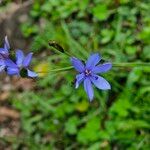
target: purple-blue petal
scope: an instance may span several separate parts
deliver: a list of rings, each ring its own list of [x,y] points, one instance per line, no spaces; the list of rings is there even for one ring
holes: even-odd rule
[[[14,67],[15,68],[11,67],[7,67],[7,74],[10,75],[19,75],[19,69]]]
[[[85,74],[83,73],[76,75],[76,79],[75,88],[78,88],[81,83],[84,79],[85,78]]]
[[[17,50],[16,53],[16,62],[17,66],[21,67],[24,59],[24,55],[22,51],[21,50]]]
[[[2,59],[0,59],[0,66],[3,65],[5,65],[5,61]]]
[[[10,59],[6,59],[5,62],[6,66],[8,67],[17,68],[17,65]]]
[[[105,90],[111,89],[111,86],[110,85],[104,78],[97,75],[95,75],[90,78],[93,83],[96,87],[100,89]]]
[[[3,54],[5,53],[5,49],[4,48],[0,48],[0,53]]]
[[[103,64],[96,66],[92,69],[92,72],[96,74],[97,73],[103,73],[108,71],[112,68],[112,64],[110,63],[107,63]]]
[[[9,48],[10,50],[10,45],[7,37],[6,35],[5,38],[4,49],[8,52]]]
[[[101,58],[99,54],[97,53],[95,53],[91,55],[90,56],[87,61],[86,64],[86,69],[89,69],[90,70],[98,64]]]
[[[38,76],[38,74],[28,69],[27,70],[28,76],[33,78]]]
[[[78,59],[74,57],[72,57],[71,60],[71,62],[73,66],[78,72],[82,73],[84,71],[85,67],[81,60]]]
[[[0,66],[0,72],[2,72],[5,68],[5,66]]]
[[[0,59],[0,72],[2,72],[5,68],[6,66],[4,60]]]
[[[24,67],[28,67],[32,59],[32,57],[33,53],[29,53],[24,59],[23,64]]]
[[[89,78],[86,78],[84,81],[84,88],[88,96],[90,101],[92,101],[94,96],[94,94],[92,84]]]
[[[8,57],[9,53],[8,55],[8,51],[3,48],[0,48],[0,58],[4,58]]]

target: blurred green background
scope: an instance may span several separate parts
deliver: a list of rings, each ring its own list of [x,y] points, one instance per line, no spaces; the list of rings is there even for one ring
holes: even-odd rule
[[[0,147],[5,148],[9,146],[10,149],[20,150],[56,150],[98,150],[102,149],[107,150],[150,150],[150,136],[149,132],[150,128],[150,73],[150,67],[128,67],[120,68],[115,67],[107,73],[101,75],[111,83],[112,87],[112,91],[102,91],[95,89],[95,100],[90,104],[81,85],[79,89],[75,90],[72,82],[76,74],[74,70],[67,72],[60,72],[56,74],[52,73],[46,74],[40,74],[40,78],[35,81],[28,81],[28,85],[24,79],[19,79],[22,85],[17,88],[16,84],[17,80],[11,78],[12,88],[6,102],[1,103],[2,107],[6,103],[10,107],[18,111],[20,115],[19,120],[18,134],[0,136]],[[48,45],[49,40],[55,40],[66,49],[66,51],[79,58],[87,58],[91,52],[98,52],[102,55],[103,59],[116,63],[131,62],[148,62],[150,59],[150,0],[35,0],[30,3],[29,12],[25,21],[21,23],[18,27],[21,32],[23,39],[28,42],[24,47],[34,52],[33,68],[37,71],[46,71],[57,68],[71,66],[69,58],[61,54],[54,52]],[[2,14],[14,1],[3,1],[0,9]],[[28,1],[15,1],[17,5],[21,7]],[[0,124],[0,130],[5,127],[6,121]],[[15,39],[12,36],[11,40],[8,34],[10,42]],[[7,125],[11,122],[8,119]],[[17,34],[14,31],[13,35]]]

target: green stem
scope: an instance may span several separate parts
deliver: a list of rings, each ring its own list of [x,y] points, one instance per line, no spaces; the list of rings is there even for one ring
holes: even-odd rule
[[[133,63],[126,62],[124,63],[113,63],[113,67],[141,67],[150,66],[150,63],[143,62],[139,62]]]
[[[54,72],[65,71],[73,69],[73,66],[67,66],[69,67],[60,68],[52,70],[50,70],[50,72]]]
[[[150,66],[150,63],[143,62],[139,62],[137,63],[114,63],[112,64],[114,68],[115,67],[143,67]],[[53,72],[66,71],[73,69],[73,66],[69,66],[67,67],[61,68],[50,70],[46,72],[37,72],[40,73],[49,73]]]
[[[73,66],[69,66],[67,67],[61,68],[45,71],[47,72],[40,71],[42,72],[36,72],[39,73],[49,73],[53,72],[66,71],[73,69]]]
[[[72,55],[63,48],[60,44],[55,41],[49,41],[49,46],[54,48],[53,49],[53,50],[58,52],[61,53],[62,53],[69,57],[70,57],[74,56]]]

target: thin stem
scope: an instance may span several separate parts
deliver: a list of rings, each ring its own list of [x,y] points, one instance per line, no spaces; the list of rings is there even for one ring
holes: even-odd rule
[[[142,62],[136,62],[134,63],[126,62],[124,63],[113,63],[113,67],[141,67],[150,66],[150,63]]]
[[[72,55],[66,51],[63,53],[67,55],[66,56],[70,57],[74,56]]]
[[[39,73],[48,73],[53,72],[66,71],[73,69],[73,66],[69,66],[67,67],[61,68],[50,70],[46,72],[40,71],[42,72],[36,72]]]
[[[139,62],[137,63],[113,63],[113,67],[143,67],[150,66],[150,63],[143,62]],[[39,73],[49,73],[53,72],[66,71],[73,69],[73,66],[69,66],[67,67],[61,68],[45,71],[47,72],[40,71],[42,72],[36,72]]]
[[[69,57],[72,57],[73,55],[66,51],[60,44],[55,41],[49,41],[49,46],[54,48],[53,49],[53,50],[58,52],[61,53],[62,53]]]
[[[67,66],[69,67],[60,68],[52,70],[50,70],[50,72],[54,72],[65,71],[73,69],[73,66]]]

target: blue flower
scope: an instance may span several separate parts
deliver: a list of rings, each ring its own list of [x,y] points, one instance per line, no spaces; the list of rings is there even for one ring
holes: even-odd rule
[[[73,66],[79,73],[80,74],[76,75],[76,81],[75,86],[77,89],[82,82],[83,82],[85,91],[86,92],[88,96],[90,101],[92,101],[94,96],[93,88],[92,84],[93,84],[98,88],[104,90],[112,89],[110,85],[104,78],[97,75],[98,73],[102,73],[106,72],[111,69],[112,65],[111,63],[97,64],[100,62],[101,58],[99,54],[97,53],[94,54],[90,55],[90,56],[86,62],[85,64],[80,60],[77,58],[73,57],[71,58],[71,62]]]
[[[0,72],[4,70],[6,66],[5,64],[5,60],[8,59],[9,55],[10,46],[6,35],[5,38],[4,47],[2,48],[0,48]]]
[[[34,78],[32,77],[36,77],[38,76],[37,73],[34,72],[30,70],[29,69],[30,61],[31,63],[33,53],[30,53],[25,57],[23,52],[21,50],[17,50],[16,53],[16,62],[14,62],[10,59],[7,59],[5,62],[7,70],[7,74],[10,75],[18,75],[31,77]]]

